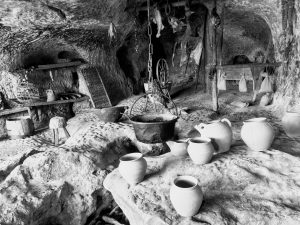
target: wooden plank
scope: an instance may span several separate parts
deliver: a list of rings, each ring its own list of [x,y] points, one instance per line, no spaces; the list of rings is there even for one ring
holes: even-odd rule
[[[253,76],[250,68],[223,68],[219,71],[225,72],[226,76],[225,80],[240,80],[243,74],[245,74],[245,79],[248,80],[253,80]]]
[[[8,115],[17,113],[22,112],[26,112],[27,110],[27,108],[25,107],[21,107],[19,108],[9,109],[5,109],[0,111],[0,116]]]
[[[234,69],[237,68],[249,68],[254,66],[255,67],[263,67],[261,68],[268,66],[272,66],[279,67],[282,63],[280,62],[276,62],[278,63],[255,63],[243,64],[227,65],[221,65],[217,66],[217,69],[230,68]]]
[[[63,104],[65,103],[78,102],[83,101],[89,99],[88,95],[83,97],[75,99],[63,100],[62,100],[47,102],[40,102],[28,103],[23,106],[27,107],[31,107],[47,105]]]
[[[36,70],[46,70],[55,69],[69,67],[78,66],[83,65],[83,63],[79,61],[76,61],[72,62],[62,63],[56,64],[52,64],[42,65],[38,65],[38,69],[37,67]]]
[[[112,105],[108,95],[101,77],[99,71],[96,67],[86,67],[81,70],[87,85],[88,89],[90,93],[92,103],[95,109],[96,108],[101,108],[113,106]]]

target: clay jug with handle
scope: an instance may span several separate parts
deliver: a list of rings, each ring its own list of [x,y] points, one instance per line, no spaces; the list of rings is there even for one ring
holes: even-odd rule
[[[227,152],[230,148],[232,143],[232,139],[233,135],[231,127],[231,123],[228,119],[224,118],[220,120],[217,120],[211,121],[207,124],[201,123],[200,124],[195,126],[195,127],[201,135],[201,137],[205,137],[210,138],[212,139],[212,143],[217,153]]]
[[[172,154],[176,156],[183,156],[187,155],[188,140],[187,140],[181,139],[183,140],[179,140],[167,141],[166,143],[170,149],[171,153]]]

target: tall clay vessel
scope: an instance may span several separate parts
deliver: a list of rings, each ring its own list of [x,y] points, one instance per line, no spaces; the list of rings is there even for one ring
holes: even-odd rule
[[[198,183],[197,179],[191,176],[178,176],[174,181],[172,187],[171,185],[170,194],[170,199],[173,206],[179,215],[180,214],[181,216],[188,217],[193,216],[197,214],[201,206],[203,199],[203,194],[201,189]]]
[[[275,135],[275,133],[272,126],[267,122],[266,118],[262,117],[260,118],[255,118],[244,121],[244,123],[241,130],[241,136],[246,145],[251,149],[257,151],[261,151],[269,149],[274,139]]]
[[[300,136],[300,112],[288,112],[290,111],[286,112],[282,119],[282,122],[284,130],[287,135],[288,136],[292,138],[299,138]]]
[[[120,173],[122,176],[129,184],[134,185],[143,181],[146,171],[147,167],[147,163],[142,154],[140,153],[132,153],[124,155],[120,159],[120,163],[118,168]]]
[[[213,144],[216,151],[216,152],[220,153],[228,151],[230,148],[232,143],[232,139],[233,135],[231,127],[231,123],[228,119],[224,118],[225,119],[211,121],[207,124],[202,123],[194,127],[200,132],[201,136],[209,138],[213,139],[212,140],[212,144]]]

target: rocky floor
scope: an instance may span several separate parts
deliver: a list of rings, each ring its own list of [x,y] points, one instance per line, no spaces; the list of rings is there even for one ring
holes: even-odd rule
[[[18,140],[5,140],[0,142],[0,224],[10,224],[19,225],[32,224],[81,225],[110,224],[104,216],[117,219],[124,224],[128,223],[109,192],[103,188],[103,180],[118,164],[119,157],[127,152],[140,151],[149,156],[164,154],[168,149],[165,144],[147,145],[137,141],[131,125],[127,123],[125,115],[122,123],[104,123],[93,113],[80,114],[68,121],[68,130],[72,136],[67,140],[62,138],[58,147],[53,145],[51,139],[52,135],[50,129],[29,138]],[[158,217],[169,224],[168,220],[181,222],[181,218],[175,215],[167,198],[168,185],[177,170],[182,172],[193,171],[202,174],[211,174],[201,180],[204,190],[212,190],[207,192],[204,209],[208,210],[206,217],[202,215],[197,219],[213,224],[218,224],[209,222],[210,213],[215,215],[221,222],[222,218],[228,224],[244,224],[235,213],[226,212],[221,210],[229,207],[231,201],[235,211],[241,201],[246,204],[244,210],[240,209],[241,215],[254,206],[253,210],[262,210],[266,213],[257,214],[255,218],[261,218],[268,214],[268,203],[271,210],[278,199],[284,199],[275,213],[279,214],[280,209],[291,214],[297,213],[297,201],[292,200],[287,192],[292,190],[296,198],[297,183],[290,185],[289,174],[296,179],[297,163],[300,146],[298,140],[291,140],[284,135],[279,120],[272,111],[272,106],[265,107],[251,106],[244,108],[236,107],[230,104],[235,101],[251,101],[252,94],[240,94],[236,90],[220,93],[220,112],[216,113],[211,110],[210,96],[189,90],[176,96],[174,100],[182,114],[176,125],[176,137],[187,137],[200,135],[192,128],[196,124],[218,118],[227,118],[232,121],[236,147],[230,153],[217,156],[211,164],[200,169],[185,160],[176,160],[176,164],[170,164],[175,169],[169,172],[164,171],[168,177],[165,181],[149,179],[134,188],[126,189],[133,198],[133,202],[141,212],[151,215],[157,213]],[[276,150],[259,154],[259,158],[254,154],[250,154],[245,148],[240,140],[239,131],[243,120],[259,116],[266,116],[276,129],[277,137],[272,147]],[[271,181],[271,196],[276,189],[284,191],[283,195],[275,195],[274,202],[270,202],[272,197],[265,198],[265,203],[260,207],[248,202],[250,197],[255,197],[260,192],[259,188],[267,184],[263,191],[267,190]],[[115,169],[109,176],[118,184],[114,187],[127,187]],[[246,197],[235,198],[245,186],[245,182],[253,183],[246,193]],[[130,106],[138,97],[136,96],[119,103]],[[140,101],[137,105],[135,113],[143,112],[144,101]],[[161,208],[157,208],[151,203],[157,194],[160,199],[156,202],[161,204]],[[213,196],[221,196],[223,189],[229,195],[222,201]],[[225,185],[230,181],[240,184],[235,188]],[[280,163],[271,164],[279,158],[283,158]],[[291,216],[291,221],[295,222],[298,216]],[[156,165],[155,158],[149,158],[150,161]],[[278,179],[284,178],[280,184],[274,181]],[[211,198],[215,198],[215,203],[208,203]],[[238,172],[248,179],[242,180]],[[285,168],[282,164],[292,165]],[[284,168],[279,174],[280,166]],[[267,180],[270,174],[272,181]],[[162,217],[165,212],[168,218]],[[268,167],[263,164],[268,161]],[[154,192],[152,187],[158,188]],[[226,179],[222,181],[223,174]],[[260,183],[255,187],[255,182]],[[213,210],[209,211],[212,204]],[[249,194],[253,190],[253,196]],[[146,193],[145,197],[140,197]],[[221,201],[225,202],[222,206]]]

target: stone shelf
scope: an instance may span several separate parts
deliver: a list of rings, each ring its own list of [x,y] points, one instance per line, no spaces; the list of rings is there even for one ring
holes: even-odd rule
[[[0,117],[2,116],[9,115],[22,112],[30,111],[30,107],[34,107],[48,105],[62,104],[74,102],[78,102],[86,100],[90,99],[89,98],[88,96],[83,96],[85,97],[77,98],[78,99],[61,100],[49,102],[44,101],[29,103],[23,105],[23,107],[20,107],[12,109],[7,109],[0,111]]]

